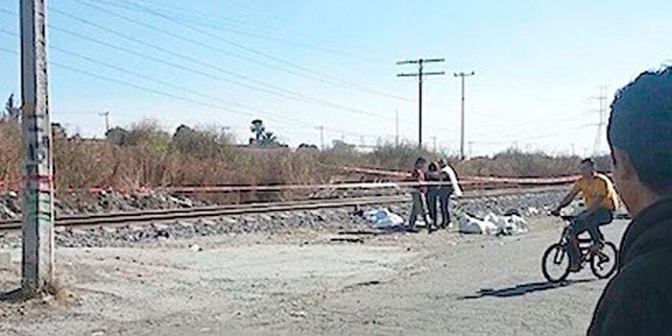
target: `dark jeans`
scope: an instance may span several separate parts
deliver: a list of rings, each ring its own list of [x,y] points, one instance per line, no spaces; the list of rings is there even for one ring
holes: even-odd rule
[[[440,226],[444,227],[450,224],[449,201],[449,197],[452,192],[450,189],[440,188],[429,188],[426,199],[429,215],[434,225],[437,225],[438,223],[437,200],[438,201],[441,214],[441,221]]]
[[[428,211],[430,219],[431,218],[432,224],[436,225],[437,223],[437,201],[439,197],[439,189],[430,187],[428,190],[426,200],[426,204]],[[430,224],[429,222],[428,225]]]
[[[442,219],[441,224],[442,227],[445,227],[450,224],[450,215],[449,208],[450,196],[452,193],[452,188],[443,188],[439,189],[438,194],[439,198],[439,202]]]
[[[575,240],[577,239],[578,235],[585,231],[589,232],[594,243],[594,244],[598,244],[604,240],[604,237],[599,227],[601,225],[611,223],[613,219],[613,211],[605,208],[599,208],[583,219],[575,219],[570,228],[570,233]],[[578,263],[579,257],[579,253],[578,246],[574,245],[570,248],[570,256],[572,259],[573,263]]]

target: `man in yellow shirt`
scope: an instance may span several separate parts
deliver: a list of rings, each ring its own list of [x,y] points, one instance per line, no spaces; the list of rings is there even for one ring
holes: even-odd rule
[[[576,270],[579,266],[579,252],[576,239],[579,234],[587,230],[590,234],[596,246],[600,244],[604,239],[603,235],[599,228],[600,225],[611,223],[613,219],[613,214],[617,206],[617,200],[615,191],[607,177],[596,173],[594,163],[591,159],[584,159],[581,163],[581,178],[574,185],[572,189],[560,203],[553,213],[558,214],[561,209],[569,205],[580,192],[584,196],[585,210],[573,222],[570,230],[572,235],[571,247],[569,251],[572,263],[571,269]]]

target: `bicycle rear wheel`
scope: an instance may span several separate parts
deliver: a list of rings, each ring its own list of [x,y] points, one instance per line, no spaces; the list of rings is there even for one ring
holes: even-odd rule
[[[570,273],[570,258],[566,250],[565,246],[557,243],[550,246],[543,255],[542,260],[542,272],[547,281],[554,283],[564,281]]]
[[[610,277],[616,271],[618,260],[618,251],[614,243],[610,242],[605,242],[603,247],[599,251],[598,253],[594,254],[591,258],[590,266],[593,273],[597,278],[601,279],[605,279]]]

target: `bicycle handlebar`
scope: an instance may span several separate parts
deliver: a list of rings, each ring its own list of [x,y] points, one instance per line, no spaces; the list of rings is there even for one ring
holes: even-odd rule
[[[562,215],[558,213],[557,214],[552,212],[550,212],[549,215],[561,218],[562,220],[571,222],[572,221],[578,217],[579,216],[573,215]]]

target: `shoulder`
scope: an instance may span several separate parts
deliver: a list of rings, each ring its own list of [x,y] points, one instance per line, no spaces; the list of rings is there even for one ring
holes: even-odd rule
[[[611,280],[604,291],[594,315],[590,335],[625,335],[630,334],[639,335],[643,329],[650,328],[656,330],[666,324],[672,313],[672,284],[669,280],[672,275],[672,249],[661,249],[644,254],[634,259],[622,268],[615,278]]]
[[[611,183],[611,182],[608,177],[602,174],[597,174],[595,179],[596,183],[598,183],[603,186],[608,187]]]

